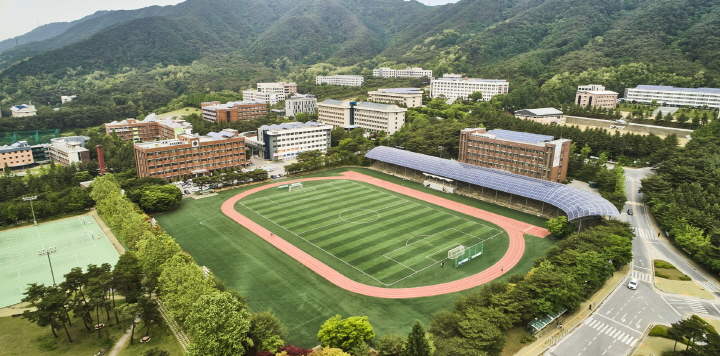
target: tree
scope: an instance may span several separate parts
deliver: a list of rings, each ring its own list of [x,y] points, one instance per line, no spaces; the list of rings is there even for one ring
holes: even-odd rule
[[[376,344],[376,349],[379,356],[398,356],[401,352],[405,343],[405,339],[400,336],[396,334],[391,333],[387,334],[379,339]]]
[[[325,321],[318,333],[318,339],[323,347],[329,347],[340,348],[344,350],[349,350],[358,344],[363,343],[368,343],[376,336],[366,316],[362,317],[349,317],[343,320],[341,315],[337,315]]]
[[[283,323],[271,312],[264,312],[260,313],[255,313],[251,315],[251,324],[248,336],[252,339],[253,344],[257,351],[269,351],[273,352],[279,349],[284,345],[283,338],[286,332]]]
[[[155,186],[150,186],[143,188],[139,206],[144,210],[153,212],[170,210],[179,204],[182,198],[182,191],[174,185],[167,184],[169,185]]]
[[[54,336],[57,337],[55,330],[61,325],[65,331],[68,341],[72,343],[71,337],[66,325],[69,321],[65,307],[67,300],[67,296],[59,287],[39,285],[33,282],[24,293],[25,297],[21,300],[24,302],[29,302],[31,307],[35,307],[35,310],[24,310],[23,317],[36,324],[41,327],[50,326]]]
[[[119,292],[126,297],[126,303],[133,303],[137,302],[137,298],[142,294],[142,268],[135,253],[131,251],[129,251],[122,255],[121,255],[113,270],[113,280],[115,288]]]
[[[431,356],[430,345],[425,335],[425,331],[420,322],[416,320],[404,346],[400,355],[403,356]]]
[[[188,348],[188,355],[203,355],[234,356],[244,354],[247,346],[252,346],[252,341],[247,334],[250,329],[250,315],[245,305],[240,302],[229,293],[217,291],[202,296],[193,304],[187,319],[188,329],[193,336],[192,342]]]
[[[161,266],[162,271],[158,279],[158,291],[169,311],[172,317],[176,319],[179,324],[185,325],[185,320],[192,310],[192,306],[200,297],[208,294],[214,291],[212,279],[205,278],[204,274],[200,267],[196,264],[188,254],[182,253],[177,253]]]
[[[120,313],[122,320],[131,320],[131,332],[130,343],[133,344],[134,340],[134,333],[136,326],[135,317],[142,312],[140,305],[137,303],[125,303],[116,307],[115,310]]]
[[[568,221],[566,216],[558,216],[560,217],[550,219],[546,222],[546,226],[549,231],[553,234],[559,237],[563,238],[575,231],[574,226],[570,223]]]
[[[153,348],[148,350],[143,353],[143,356],[169,356],[171,355],[170,352],[155,347]]]
[[[164,233],[156,234],[146,231],[137,245],[137,254],[143,271],[146,277],[145,285],[150,293],[154,292],[157,286],[157,281],[162,271],[161,267],[163,263],[182,250],[180,246],[174,241],[172,237]]]

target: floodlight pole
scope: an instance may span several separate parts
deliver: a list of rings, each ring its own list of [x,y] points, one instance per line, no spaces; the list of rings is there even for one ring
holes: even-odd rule
[[[36,217],[35,217],[33,204],[32,202],[37,199],[37,196],[30,196],[26,197],[23,197],[22,200],[25,201],[30,201],[32,214],[33,216],[34,225],[37,226],[37,224]]]
[[[50,257],[50,254],[56,252],[57,250],[57,246],[50,248],[46,251],[41,252],[47,256],[50,268],[51,274],[53,281],[53,285],[55,286],[57,285],[55,280],[54,273]]]

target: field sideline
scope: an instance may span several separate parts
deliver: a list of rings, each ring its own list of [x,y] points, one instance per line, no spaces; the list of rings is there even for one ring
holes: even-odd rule
[[[430,286],[407,288],[385,288],[371,286],[354,281],[338,272],[332,268],[248,218],[239,213],[235,209],[235,204],[243,198],[259,191],[274,187],[276,185],[267,185],[254,188],[239,194],[226,201],[222,206],[223,213],[250,230],[290,256],[336,285],[353,292],[370,296],[384,298],[416,298],[456,292],[481,285],[501,276],[518,263],[523,254],[524,248],[523,234],[528,233],[543,237],[550,234],[545,229],[457,203],[443,198],[416,191],[412,189],[355,172],[343,172],[341,177],[323,177],[302,179],[296,181],[304,181],[330,179],[349,179],[368,183],[429,202],[436,205],[447,208],[494,223],[507,231],[510,239],[510,245],[506,253],[501,259],[488,269],[464,279]],[[276,183],[285,184],[289,182]]]

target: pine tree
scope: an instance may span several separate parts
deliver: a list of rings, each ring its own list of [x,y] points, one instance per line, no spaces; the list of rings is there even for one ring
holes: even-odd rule
[[[400,355],[403,356],[431,356],[430,345],[428,341],[425,336],[425,331],[420,322],[416,321],[407,339],[405,346],[402,351]]]

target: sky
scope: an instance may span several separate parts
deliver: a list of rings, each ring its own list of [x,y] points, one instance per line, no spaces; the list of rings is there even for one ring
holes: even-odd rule
[[[76,20],[101,10],[119,10],[136,9],[156,5],[174,5],[185,0],[0,0],[0,40],[11,38],[24,34],[42,25],[55,22],[68,22]],[[460,0],[417,0],[421,3],[432,6],[456,2]]]

